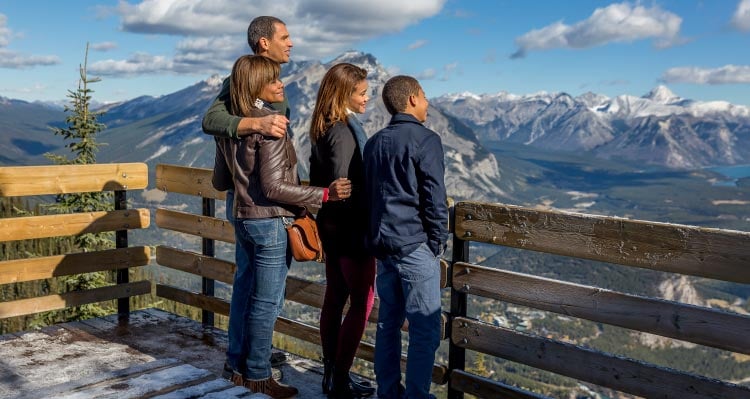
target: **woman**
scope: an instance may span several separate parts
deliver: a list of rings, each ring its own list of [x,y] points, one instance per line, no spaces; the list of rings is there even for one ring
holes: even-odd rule
[[[323,391],[333,398],[347,398],[368,396],[374,394],[374,388],[351,380],[349,372],[373,305],[374,295],[375,259],[364,249],[364,235],[366,230],[367,212],[364,206],[364,172],[362,154],[367,137],[361,124],[355,115],[364,113],[368,99],[367,71],[350,63],[341,63],[332,67],[322,79],[311,121],[310,138],[312,144],[310,162],[310,185],[324,187],[339,178],[349,178],[352,186],[352,196],[346,201],[324,204],[318,213],[317,221],[326,257],[326,292],[320,318],[320,330],[324,364]],[[348,298],[351,306],[342,322],[342,313]]]
[[[231,307],[245,307],[242,332],[242,349],[239,356],[228,356],[227,363],[233,369],[232,382],[278,399],[291,397],[297,394],[296,388],[280,384],[271,377],[270,357],[274,324],[282,308],[287,274],[291,261],[291,254],[287,247],[285,224],[306,211],[305,206],[320,206],[327,201],[336,201],[349,197],[350,185],[346,179],[333,180],[326,188],[301,186],[297,176],[295,148],[287,135],[281,138],[269,138],[256,133],[238,140],[224,139],[217,142],[230,172],[235,190],[233,213],[237,240],[236,251],[243,251],[248,263],[238,262],[234,283],[247,287],[247,292],[233,292]],[[279,79],[280,67],[277,63],[263,56],[242,56],[235,62],[230,81],[230,113],[241,116],[263,116],[274,112],[269,103],[283,101],[283,84]]]

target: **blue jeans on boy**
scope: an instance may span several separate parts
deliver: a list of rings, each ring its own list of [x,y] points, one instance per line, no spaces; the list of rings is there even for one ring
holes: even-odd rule
[[[375,369],[378,397],[389,399],[425,399],[433,397],[429,393],[435,356],[440,341],[441,321],[441,306],[439,261],[426,244],[421,244],[416,250],[400,259],[386,259],[378,260],[376,286],[380,302],[375,347]],[[409,341],[405,379],[405,387],[401,385],[401,327],[406,318],[409,322]]]
[[[274,326],[283,306],[286,279],[291,262],[291,254],[287,247],[287,235],[282,217],[256,219],[239,219],[235,221],[235,229],[237,237],[237,252],[244,252],[248,258],[246,272],[248,276],[243,284],[247,289],[245,310],[242,320],[242,353],[246,355],[243,373],[249,380],[263,380],[271,377],[271,368],[270,359]]]

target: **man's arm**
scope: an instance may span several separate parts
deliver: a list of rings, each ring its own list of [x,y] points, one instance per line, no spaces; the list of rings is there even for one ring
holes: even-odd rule
[[[428,237],[428,245],[435,255],[439,257],[444,249],[448,235],[447,225],[448,219],[447,196],[444,179],[444,155],[440,137],[436,134],[431,134],[421,147],[421,157],[417,166],[417,175],[420,209],[423,225]]]
[[[252,133],[259,133],[271,137],[283,137],[286,133],[288,119],[283,115],[274,114],[261,117],[241,117],[230,114],[229,109],[230,105],[229,88],[229,77],[222,82],[222,89],[204,116],[202,122],[202,128],[204,133],[219,137],[234,138],[248,135]]]

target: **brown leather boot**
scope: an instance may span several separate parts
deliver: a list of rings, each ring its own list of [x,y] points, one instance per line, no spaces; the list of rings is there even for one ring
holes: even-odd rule
[[[267,378],[269,379],[254,381],[245,379],[245,387],[255,393],[263,393],[275,399],[285,399],[295,397],[298,393],[298,389],[292,386],[281,384],[271,377]]]
[[[234,371],[229,379],[234,385],[239,386],[245,386],[245,381],[246,381],[242,374],[235,371]]]

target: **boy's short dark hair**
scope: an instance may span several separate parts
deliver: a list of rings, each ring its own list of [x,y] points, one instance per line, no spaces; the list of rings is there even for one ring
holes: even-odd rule
[[[382,97],[385,107],[391,115],[405,111],[408,99],[410,95],[418,95],[421,87],[418,81],[414,77],[403,75],[399,75],[393,77],[386,82],[383,88]]]

